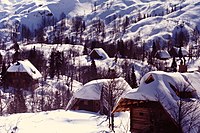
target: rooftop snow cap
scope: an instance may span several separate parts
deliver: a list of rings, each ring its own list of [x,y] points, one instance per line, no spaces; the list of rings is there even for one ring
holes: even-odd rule
[[[22,60],[24,61],[20,60],[22,61],[18,61],[11,65],[7,70],[7,72],[27,72],[33,79],[37,79],[43,76],[41,74],[29,60]]]

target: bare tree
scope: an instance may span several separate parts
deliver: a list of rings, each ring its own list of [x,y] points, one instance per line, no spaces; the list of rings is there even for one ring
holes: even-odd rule
[[[197,95],[195,91],[192,87],[191,82],[189,82],[189,80],[187,85],[177,85],[175,86],[169,83],[170,85],[170,86],[175,93],[171,94],[174,99],[176,100],[176,104],[168,103],[164,103],[165,99],[166,101],[166,97],[165,95],[161,96],[162,95],[157,95],[158,100],[170,113],[177,124],[179,129],[178,129],[180,133],[182,133],[184,129],[187,133],[190,133],[192,129],[199,130],[196,128],[200,126],[200,122],[198,119],[200,118],[200,114],[199,112],[200,108],[199,107],[199,103],[198,99],[195,99],[196,95]],[[178,100],[177,98],[178,96]]]

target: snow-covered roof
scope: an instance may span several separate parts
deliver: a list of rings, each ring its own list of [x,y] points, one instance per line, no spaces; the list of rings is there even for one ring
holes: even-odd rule
[[[122,90],[123,94],[124,93],[132,89],[128,83],[123,79],[125,78],[119,77],[121,78],[109,79],[100,79],[91,81],[87,83],[81,88],[74,93],[68,104],[66,108],[67,110],[71,108],[76,100],[76,99],[93,100],[100,100],[101,96],[101,92],[103,87],[108,87],[113,83],[114,83],[117,90],[118,91]],[[117,99],[120,99],[118,98],[114,97]]]
[[[105,51],[101,48],[94,48],[89,54],[90,56],[92,52],[93,53],[95,50],[97,54],[103,58],[101,59],[108,59],[109,57]]]
[[[177,94],[177,91],[182,92],[186,91],[187,92],[191,92],[191,97],[189,101],[189,99],[185,102],[194,104],[194,105],[199,102],[200,92],[200,87],[199,89],[200,83],[200,74],[199,72],[189,73],[181,73],[177,72],[173,73],[168,73],[161,71],[152,71],[143,76],[143,77],[140,82],[140,85],[138,89],[132,90],[123,95],[115,108],[116,111],[120,103],[123,99],[136,100],[141,101],[139,100],[155,101],[159,101],[163,107],[172,117],[176,122],[177,120],[177,115],[179,107],[178,104],[180,102],[180,98]],[[184,119],[182,123],[183,131],[186,131],[188,128],[188,124],[189,123],[185,124],[190,119],[188,114]],[[193,127],[192,131],[196,131],[198,127]],[[199,112],[200,111],[200,107],[195,111]],[[200,123],[200,119],[196,120]],[[195,124],[197,122],[195,121],[194,121]]]
[[[187,56],[189,54],[187,50],[188,49],[186,49],[183,47],[181,47],[182,54],[183,56]],[[174,47],[175,50],[177,54],[179,53],[179,49],[181,48]]]
[[[111,83],[113,79],[97,79],[99,80],[94,80],[87,83],[80,89],[76,92],[74,93],[74,97],[76,98],[92,100],[100,100],[100,96],[102,88],[103,87],[107,86]],[[129,85],[124,79],[120,77],[121,78],[118,78],[114,79],[115,84],[116,82],[116,87],[120,87],[120,89],[129,90],[133,89],[129,86]]]
[[[156,58],[165,60],[171,58],[171,57],[167,50],[158,50],[156,53]]]
[[[37,70],[29,60],[22,60],[24,61],[20,60],[22,61],[18,61],[11,65],[7,70],[7,72],[27,72],[33,79],[37,79],[41,77],[42,77],[41,73]]]

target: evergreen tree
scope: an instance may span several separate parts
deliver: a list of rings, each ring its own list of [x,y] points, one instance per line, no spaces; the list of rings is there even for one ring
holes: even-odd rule
[[[14,101],[16,106],[16,113],[23,113],[27,112],[27,109],[24,96],[23,95],[23,91],[21,89],[17,89],[14,97]]]
[[[62,65],[62,61],[61,54],[58,50],[55,54],[55,68],[57,77],[59,78],[59,76],[61,73]]]
[[[61,97],[59,92],[57,90],[54,95],[54,101],[53,108],[56,109],[60,109],[61,107]]]
[[[3,108],[2,97],[3,97],[0,91],[0,116],[4,115],[3,114]]]
[[[6,77],[5,76],[7,69],[6,64],[5,66],[5,62],[3,62],[2,67],[1,73],[2,81],[3,89],[5,89],[7,87],[5,81],[6,83]]]
[[[38,62],[38,60],[36,60],[37,53],[36,52],[35,47],[34,45],[33,50],[32,48],[29,52],[28,59],[35,67]]]
[[[177,71],[177,64],[174,56],[173,59],[171,67],[174,73],[175,72]]]
[[[49,61],[49,74],[50,78],[52,78],[53,79],[55,75],[55,54],[54,49],[51,53]]]
[[[152,52],[151,53],[151,57],[153,57],[154,58],[157,51],[157,49],[155,41],[153,41]]]
[[[88,51],[86,45],[86,43],[84,46],[83,55],[88,55]]]
[[[97,76],[97,70],[96,65],[94,59],[92,59],[91,63],[91,67],[90,71],[91,77],[92,79],[90,80],[96,79],[97,78],[96,74]]]
[[[11,100],[8,106],[7,111],[9,114],[16,113],[23,113],[27,112],[27,108],[25,102],[24,96],[23,95],[23,91],[19,88],[14,88],[14,95],[13,100]]]
[[[125,56],[125,46],[123,40],[118,41],[120,40],[118,40],[117,45],[117,49],[123,59]]]
[[[180,59],[180,61],[183,56],[181,47],[180,46],[178,53],[178,55]]]
[[[12,63],[14,63],[20,60],[20,52],[19,51],[15,51],[14,55],[13,53],[13,58]]]
[[[1,53],[0,54],[0,64],[4,63],[3,62],[3,57]]]
[[[1,73],[1,77],[5,77],[4,76],[7,70],[5,62],[3,62],[2,67]]]
[[[93,40],[91,46],[91,50],[92,50],[96,47],[97,43],[97,41],[95,40]]]
[[[137,79],[136,78],[134,66],[132,66],[131,80],[131,87],[133,88],[137,88],[138,87],[137,83]]]

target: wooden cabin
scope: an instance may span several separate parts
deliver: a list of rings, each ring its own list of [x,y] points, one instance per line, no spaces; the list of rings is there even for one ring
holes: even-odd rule
[[[6,87],[20,88],[18,89],[22,88],[27,90],[31,90],[34,89],[38,87],[38,81],[42,76],[40,72],[27,60],[22,60],[24,61],[18,61],[10,66],[7,70],[7,71],[3,78]]]
[[[76,100],[75,104],[71,107],[71,110],[85,110],[93,112],[98,112],[100,109],[100,101],[98,100],[94,100],[80,99],[76,99]]]
[[[175,72],[169,73],[162,71],[151,71],[143,76],[140,82],[140,86],[136,89],[131,90],[122,96],[114,108],[112,113],[119,112],[130,111],[130,131],[133,133],[178,133],[187,132],[190,128],[190,122],[199,123],[200,120],[198,119],[194,121],[192,116],[191,119],[189,116],[195,115],[195,117],[199,117],[198,111],[200,110],[199,105],[197,110],[194,111],[195,106],[190,106],[190,108],[187,106],[182,106],[180,110],[179,102],[181,102],[178,100],[182,99],[186,105],[193,105],[196,100],[198,106],[200,92],[199,89],[200,81],[199,83],[200,76],[200,72],[188,73],[183,73]],[[187,112],[187,117],[182,118],[182,120],[180,123],[179,114],[183,110]],[[198,126],[194,126],[191,130],[196,131],[198,130]],[[188,78],[192,82],[188,83]],[[183,122],[187,124],[183,124],[185,125],[179,124]],[[193,110],[194,112],[190,111]]]
[[[93,59],[97,59],[101,60],[109,58],[109,57],[105,51],[101,48],[94,48],[89,54],[90,58]]]
[[[81,88],[74,93],[68,104],[66,108],[66,110],[84,110],[94,112],[99,112],[102,114],[108,114],[110,108],[109,107],[111,103],[110,102],[110,95],[109,90],[111,86],[113,86],[112,91],[114,96],[117,92],[118,95],[113,98],[113,103],[114,105],[119,98],[120,96],[124,92],[132,89],[129,85],[122,77],[114,79],[99,79],[91,81],[87,83]]]
[[[138,100],[124,99],[120,99],[119,104],[118,102],[117,108],[114,109],[114,112],[129,111],[130,111],[130,132],[133,133],[180,133],[179,130],[178,126],[168,113],[162,106],[159,102],[154,101]]]

